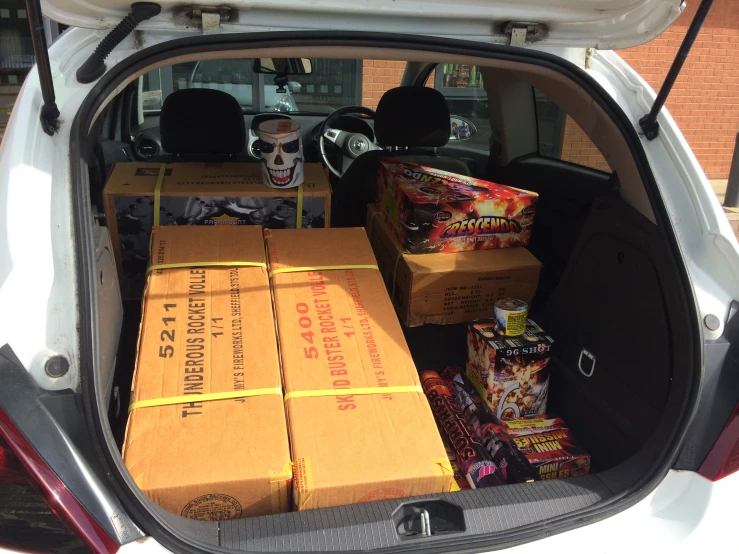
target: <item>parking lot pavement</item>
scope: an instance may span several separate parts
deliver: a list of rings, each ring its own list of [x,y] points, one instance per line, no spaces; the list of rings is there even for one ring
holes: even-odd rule
[[[724,207],[724,211],[737,238],[739,241],[739,208],[730,208]],[[727,179],[711,179],[710,183],[720,203],[723,205],[727,183]]]

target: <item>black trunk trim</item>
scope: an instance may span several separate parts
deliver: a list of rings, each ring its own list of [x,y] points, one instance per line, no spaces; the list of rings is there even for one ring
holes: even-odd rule
[[[634,128],[618,105],[595,80],[582,70],[564,59],[545,53],[502,46],[431,37],[382,33],[300,31],[187,37],[147,48],[125,59],[109,71],[89,93],[73,122],[70,143],[72,181],[77,187],[73,194],[77,260],[79,303],[80,323],[80,363],[82,388],[86,414],[96,436],[96,446],[108,467],[111,483],[124,506],[138,524],[169,549],[180,552],[196,552],[200,549],[215,550],[212,545],[186,538],[169,524],[177,518],[159,509],[147,510],[129,475],[120,470],[108,446],[115,444],[109,431],[105,431],[106,415],[94,402],[94,366],[95,362],[93,316],[96,305],[90,228],[92,224],[84,156],[89,154],[87,131],[93,114],[121,80],[152,64],[179,55],[238,49],[305,46],[374,47],[438,52],[451,55],[485,57],[539,66],[558,72],[580,85],[617,125],[634,157],[659,227],[664,231],[665,245],[673,261],[682,260],[679,247],[640,140]],[[645,497],[664,477],[672,465],[685,435],[686,426],[693,412],[702,365],[697,310],[685,264],[674,263],[685,302],[692,365],[697,371],[688,376],[680,412],[681,417],[667,442],[669,446],[655,462],[654,471],[641,477],[630,490],[614,495],[611,500],[590,508],[573,512],[554,521],[521,527],[503,537],[498,534],[464,538],[459,546],[445,541],[444,546],[430,545],[423,550],[430,552],[473,549],[496,549],[526,542],[579,527],[605,518],[629,507]]]

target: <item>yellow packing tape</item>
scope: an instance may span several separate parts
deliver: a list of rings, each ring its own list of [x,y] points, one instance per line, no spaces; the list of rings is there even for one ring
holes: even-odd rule
[[[436,492],[454,492],[456,485],[456,490],[460,490],[454,478],[454,472],[448,457],[444,457],[442,458],[436,458],[431,460],[439,469],[440,473],[437,477]]]
[[[378,266],[373,264],[351,264],[349,265],[339,265],[317,266],[293,267],[289,267],[274,269],[269,272],[269,278],[272,278],[275,274],[290,273],[295,273],[315,271],[347,270],[356,269],[370,269],[379,270]]]
[[[294,391],[285,394],[285,401],[294,398],[313,397],[336,396],[359,395],[385,394],[396,393],[417,392],[423,394],[423,390],[420,385],[409,385],[405,386],[379,387],[367,387],[342,389],[320,390]]]
[[[226,261],[220,262],[190,262],[180,263],[158,264],[150,266],[146,272],[148,274],[156,270],[166,269],[181,268],[214,267],[222,266],[223,267],[259,267],[266,268],[267,264],[263,262],[234,261],[230,262]]]
[[[153,226],[157,228],[160,224],[160,202],[161,189],[163,182],[166,170],[166,164],[161,164],[160,169],[156,183],[154,191],[154,203]]]
[[[302,227],[303,198],[303,186],[301,183],[298,187],[297,195],[296,218],[296,229],[301,229]]]
[[[289,511],[290,484],[291,484],[293,475],[292,466],[292,462],[288,461],[279,472],[268,470],[270,484],[272,508],[272,514],[283,513]]]
[[[238,391],[232,391],[212,393],[187,395],[154,399],[136,401],[131,404],[128,409],[129,413],[138,408],[152,407],[195,402],[201,402],[230,399],[259,396],[272,395],[282,395],[282,389],[279,387]]]
[[[314,488],[312,473],[312,465],[310,457],[302,457],[294,460],[293,467],[293,494],[295,507],[299,510],[303,510],[308,506],[312,496]]]

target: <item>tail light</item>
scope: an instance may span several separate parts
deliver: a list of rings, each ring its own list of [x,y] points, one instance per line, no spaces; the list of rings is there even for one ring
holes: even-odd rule
[[[709,453],[699,470],[699,474],[708,479],[716,481],[733,473],[739,470],[739,406],[737,406],[714,446]]]
[[[109,553],[118,551],[118,545],[100,526],[81,505],[41,458],[4,412],[0,409],[0,549],[10,549],[35,552],[82,552]]]

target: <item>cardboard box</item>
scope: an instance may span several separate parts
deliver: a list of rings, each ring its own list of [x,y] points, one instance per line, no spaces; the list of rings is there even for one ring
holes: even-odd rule
[[[367,229],[379,266],[399,317],[404,324],[411,327],[428,323],[439,324],[459,323],[494,316],[494,304],[499,298],[515,297],[530,303],[537,287],[541,265],[531,253],[524,248],[453,253],[407,254],[393,234],[388,223],[379,215],[374,205],[368,206]]]
[[[271,272],[298,267],[298,272],[274,273],[272,279],[294,467],[293,495],[295,508],[301,510],[451,491],[453,473],[427,401],[421,389],[418,375],[378,269],[359,269],[346,267],[376,264],[367,236],[362,228],[335,229],[281,230],[265,231]],[[342,393],[342,389],[379,388],[371,394]],[[330,396],[290,397],[292,393],[324,391]],[[405,392],[379,392],[398,385],[411,389]]]
[[[298,188],[282,189],[270,188],[262,183],[261,163],[167,163],[161,191],[160,225],[259,225],[270,228],[295,228],[297,221],[297,202]],[[111,234],[123,298],[139,298],[144,285],[144,273],[148,260],[149,239],[154,220],[154,192],[161,165],[157,163],[115,163],[104,191],[104,206],[107,224]],[[320,164],[305,164],[302,191],[303,214],[301,222],[302,227],[328,227],[330,220],[330,185]]]
[[[217,520],[286,512],[289,508],[289,493],[292,475],[286,420],[281,392],[281,379],[269,284],[265,267],[219,266],[155,270],[149,275],[143,303],[143,313],[131,399],[135,402],[186,395],[187,403],[135,408],[130,414],[124,447],[124,461],[137,485],[155,502],[172,513],[196,519]],[[153,264],[244,261],[262,263],[266,261],[260,227],[213,226],[209,227],[159,227],[152,235],[152,258]],[[206,401],[197,400],[200,394],[229,392],[235,394],[256,389],[272,389],[263,395]]]
[[[590,465],[590,456],[575,439],[570,430],[561,418],[543,418],[514,420],[502,422],[519,449],[538,471],[541,479],[549,479],[583,475],[589,473]]]
[[[380,158],[380,170],[378,174],[377,198],[380,209],[391,223],[394,232],[405,250],[413,254],[493,249],[527,245],[530,237],[538,194],[391,158]]]
[[[545,413],[548,393],[552,340],[534,321],[529,319],[525,334],[515,337],[500,335],[493,320],[469,323],[467,336],[468,350],[466,373],[472,383],[491,408],[498,419],[514,419],[524,417],[534,417]]]

